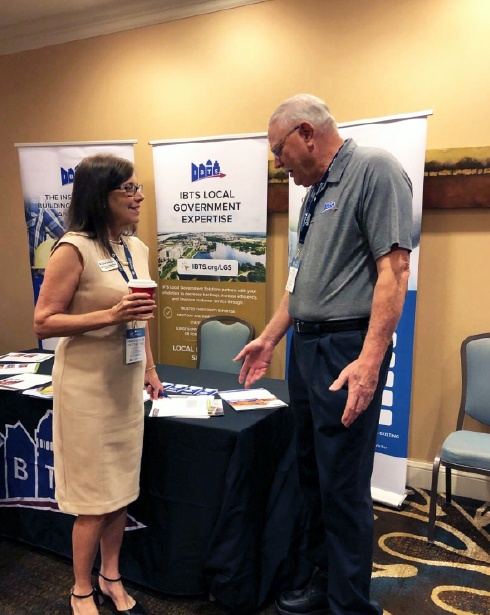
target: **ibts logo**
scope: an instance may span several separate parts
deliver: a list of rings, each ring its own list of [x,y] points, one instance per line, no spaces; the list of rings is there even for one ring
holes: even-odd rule
[[[198,167],[195,163],[191,163],[191,181],[193,182],[212,177],[217,177],[221,178],[227,176],[221,172],[220,165],[216,160],[213,165],[212,160],[208,160],[205,166],[202,162]]]
[[[0,432],[0,508],[17,507],[60,512],[55,496],[54,455],[53,451],[52,430],[53,410],[47,410],[32,434],[23,426],[20,420],[13,425],[5,424],[5,435]],[[126,531],[147,527],[129,515],[126,525]]]
[[[67,170],[61,167],[60,169],[61,175],[61,180],[62,186],[69,184],[74,182],[74,176],[78,165],[74,169],[70,168]]]

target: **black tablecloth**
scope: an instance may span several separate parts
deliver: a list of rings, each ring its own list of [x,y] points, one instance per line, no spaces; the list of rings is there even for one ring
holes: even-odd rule
[[[121,556],[121,572],[124,577],[163,592],[184,595],[210,591],[223,604],[238,612],[247,612],[261,605],[270,593],[302,583],[309,575],[309,566],[301,555],[304,541],[304,503],[298,482],[294,446],[294,432],[290,408],[236,412],[225,403],[225,416],[206,419],[146,418],[142,465],[140,498],[128,508],[134,528],[125,533]],[[4,502],[0,504],[0,533],[70,556],[73,516],[42,510],[42,504]],[[40,419],[53,404],[49,401],[25,396],[18,392],[0,391],[0,434],[6,436],[6,426],[20,422],[34,441]],[[160,365],[156,367],[162,381],[209,387],[221,390],[238,388],[237,375]],[[283,380],[264,379],[258,384],[288,402],[287,385]],[[51,360],[41,363],[39,373],[50,373],[53,364]]]

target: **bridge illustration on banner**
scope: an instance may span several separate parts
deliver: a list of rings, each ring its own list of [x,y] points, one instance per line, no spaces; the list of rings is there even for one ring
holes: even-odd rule
[[[53,452],[52,431],[53,410],[48,410],[40,420],[34,433],[34,440],[19,420],[13,425],[5,425],[5,435],[0,432],[0,507],[15,507],[28,508],[63,513],[59,508],[55,498],[54,458]],[[126,531],[144,528],[144,525],[128,515]]]

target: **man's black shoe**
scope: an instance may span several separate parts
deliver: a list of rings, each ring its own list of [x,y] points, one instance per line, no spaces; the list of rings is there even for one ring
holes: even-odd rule
[[[328,607],[328,601],[326,577],[319,569],[313,575],[307,587],[299,590],[292,590],[283,592],[277,600],[275,604],[277,612],[281,615],[327,615],[331,612]]]

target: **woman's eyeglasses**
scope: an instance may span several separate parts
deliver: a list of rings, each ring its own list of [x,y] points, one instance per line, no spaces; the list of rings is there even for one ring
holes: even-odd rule
[[[143,185],[140,185],[129,184],[125,185],[121,185],[114,189],[117,190],[124,190],[128,196],[133,196],[138,192],[142,193],[143,189]]]

